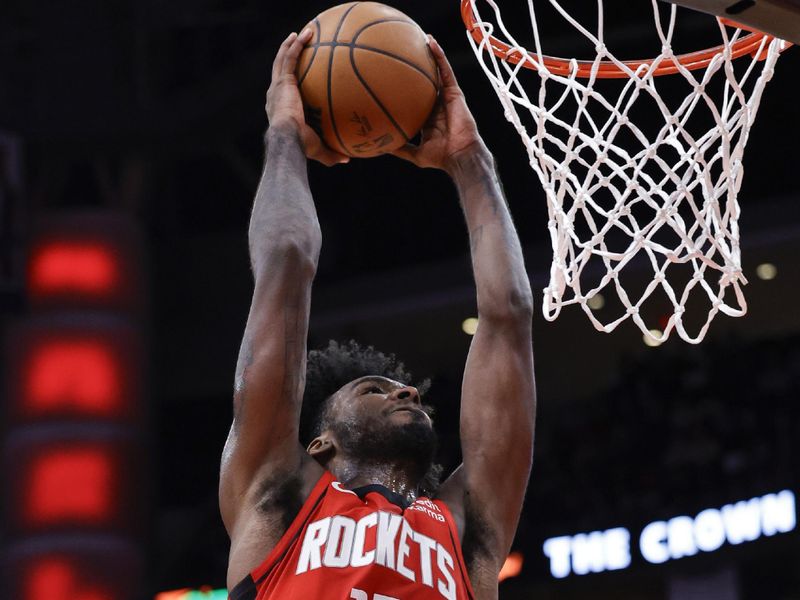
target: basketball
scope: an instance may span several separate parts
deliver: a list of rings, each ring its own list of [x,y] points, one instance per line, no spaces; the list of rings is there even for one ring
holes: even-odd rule
[[[313,32],[313,37],[301,54],[296,72],[308,123],[317,131],[328,146],[337,152],[354,157],[372,157],[400,148],[417,134],[430,114],[438,94],[438,74],[435,62],[429,50],[425,33],[413,20],[398,10],[377,2],[350,2],[333,7],[323,12],[307,25]]]

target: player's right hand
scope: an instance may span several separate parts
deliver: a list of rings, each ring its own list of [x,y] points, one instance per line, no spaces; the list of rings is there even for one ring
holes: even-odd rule
[[[421,141],[419,145],[406,144],[392,153],[423,168],[440,168],[452,174],[457,157],[469,152],[488,152],[477,128],[474,118],[467,105],[464,94],[458,83],[454,72],[442,48],[433,37],[429,35],[429,47],[433,56],[437,63],[441,84],[439,97],[431,115],[421,131]]]
[[[303,106],[295,74],[298,58],[304,46],[312,37],[311,29],[306,29],[299,35],[291,33],[281,45],[273,64],[272,79],[266,98],[266,113],[271,127],[289,125],[297,129],[307,157],[318,161],[328,166],[348,162],[350,158],[332,150],[324,144],[318,135],[305,121]]]

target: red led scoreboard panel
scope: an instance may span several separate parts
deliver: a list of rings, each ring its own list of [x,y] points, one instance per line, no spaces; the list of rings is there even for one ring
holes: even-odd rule
[[[36,241],[30,250],[27,273],[28,295],[33,305],[40,308],[55,307],[61,309],[71,306],[82,309],[95,308],[132,313],[140,310],[143,299],[142,245],[139,233],[126,217],[113,215],[79,214],[42,219],[37,229]]]
[[[143,471],[144,359],[142,328],[145,310],[140,233],[135,223],[125,215],[109,213],[67,213],[42,219],[29,252],[27,287],[31,313],[9,324],[4,343],[7,399],[3,404],[5,431],[2,496],[7,541],[4,561],[7,597],[22,600],[134,600],[142,593],[144,500],[149,496]]]
[[[9,577],[4,592],[8,593],[7,598],[17,600],[118,600],[131,598],[131,591],[139,587],[142,567],[140,554],[134,546],[124,541],[73,535],[57,539],[35,540],[16,545],[6,559],[7,567],[14,577]]]
[[[88,314],[46,317],[26,321],[11,328],[7,340],[6,354],[10,369],[16,376],[8,380],[11,402],[6,416],[18,424],[57,420],[79,420],[125,422],[138,421],[141,416],[143,357],[141,337],[135,325],[125,319]]]
[[[137,535],[141,519],[140,488],[135,484],[140,468],[135,436],[129,432],[74,425],[59,428],[55,431],[22,429],[8,437],[6,449],[6,474],[15,485],[4,487],[9,533],[26,534],[69,532],[76,530],[120,534]]]

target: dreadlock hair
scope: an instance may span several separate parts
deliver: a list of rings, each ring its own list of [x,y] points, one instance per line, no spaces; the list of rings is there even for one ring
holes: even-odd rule
[[[308,352],[305,387],[300,422],[300,441],[305,447],[328,427],[328,401],[334,393],[346,384],[358,378],[369,375],[377,375],[386,377],[407,385],[412,385],[412,375],[394,354],[385,354],[376,350],[371,346],[364,347],[353,340],[343,343],[331,339],[326,348]],[[433,466],[420,485],[420,490],[424,495],[432,496],[438,486],[442,468],[439,464]],[[422,397],[430,386],[430,380],[426,379],[416,386]]]

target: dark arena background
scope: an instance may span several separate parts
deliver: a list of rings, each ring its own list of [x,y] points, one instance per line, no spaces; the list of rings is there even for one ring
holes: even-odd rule
[[[10,600],[162,600],[223,598],[229,544],[217,506],[219,458],[231,419],[233,373],[252,288],[247,249],[247,222],[263,159],[264,103],[272,58],[283,39],[330,5],[317,0],[283,3],[260,0],[138,0],[53,2],[5,0],[0,4],[0,323],[4,340],[2,403],[2,590]],[[727,600],[800,599],[800,534],[796,529],[795,495],[800,491],[800,290],[800,161],[797,89],[800,49],[789,49],[778,62],[774,79],[767,88],[745,155],[746,174],[740,194],[742,246],[749,314],[741,319],[718,316],[703,344],[692,346],[674,336],[661,346],[648,346],[630,322],[610,335],[598,334],[578,308],[566,309],[556,323],[545,322],[539,308],[551,258],[544,193],[468,44],[456,0],[402,0],[392,3],[436,36],[447,52],[498,167],[523,246],[537,305],[534,338],[539,403],[534,465],[520,528],[500,586],[500,598]],[[352,338],[399,355],[415,374],[432,377],[442,461],[450,469],[458,463],[458,408],[460,379],[470,339],[463,322],[476,315],[466,232],[453,185],[443,173],[420,170],[389,156],[327,169],[315,163],[308,167],[324,238],[314,293],[309,348]],[[652,26],[621,8],[608,14],[620,44],[634,54],[652,47]],[[571,38],[565,34],[554,50],[569,56]]]

